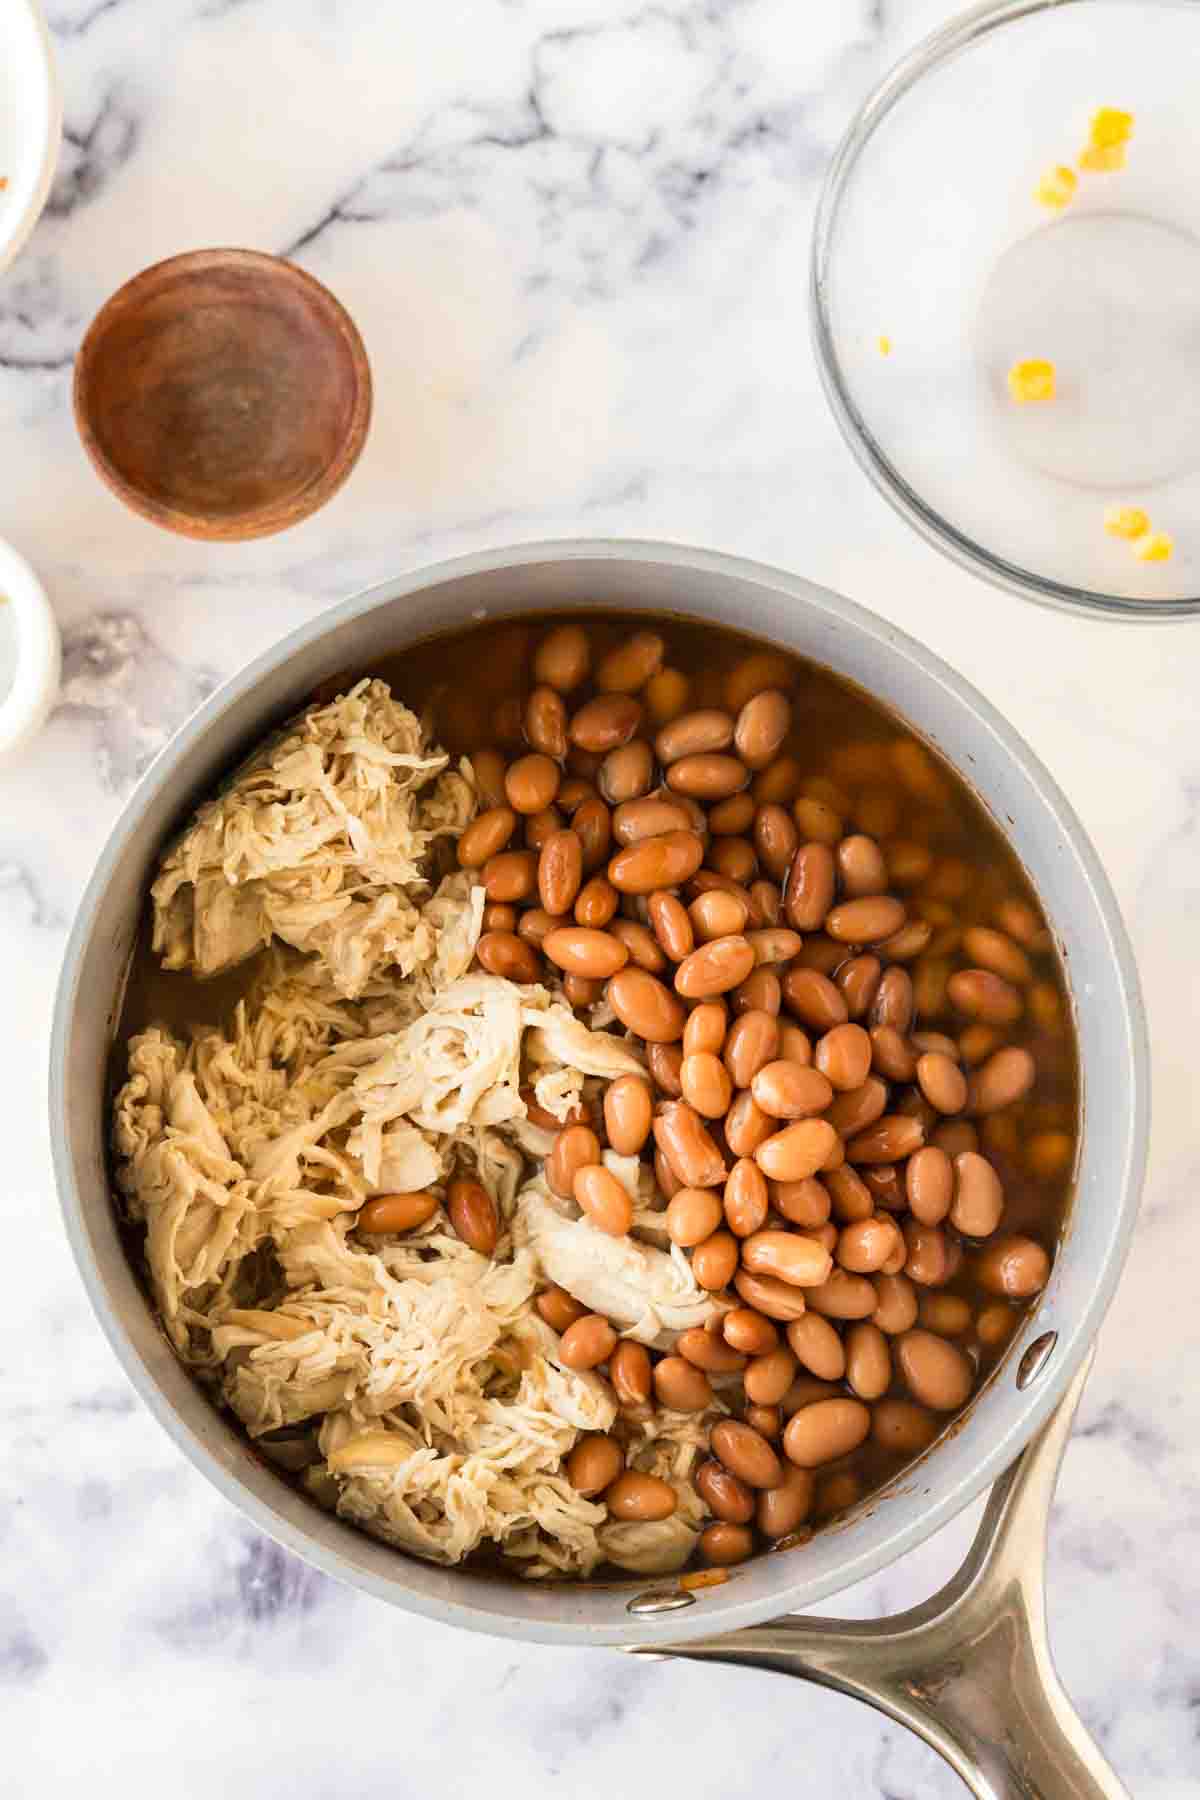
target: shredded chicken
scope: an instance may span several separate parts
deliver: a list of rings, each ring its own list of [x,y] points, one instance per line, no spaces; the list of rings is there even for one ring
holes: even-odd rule
[[[168,852],[154,887],[155,945],[166,967],[207,976],[263,951],[227,1029],[197,1028],[186,1042],[159,1024],[134,1036],[113,1120],[118,1183],[129,1218],[144,1226],[152,1292],[173,1345],[256,1437],[283,1431],[311,1434],[306,1484],[344,1517],[412,1553],[453,1564],[488,1542],[525,1576],[585,1575],[604,1560],[647,1574],[679,1568],[692,1552],[704,1510],[690,1479],[712,1420],[658,1412],[623,1426],[630,1466],[659,1474],[676,1488],[677,1512],[661,1523],[617,1523],[567,1481],[563,1462],[583,1433],[609,1431],[618,1415],[609,1383],[561,1364],[558,1337],[535,1311],[534,1293],[553,1280],[642,1342],[663,1347],[719,1310],[663,1230],[663,1201],[647,1165],[606,1151],[605,1162],[634,1198],[634,1236],[609,1238],[551,1192],[539,1170],[554,1137],[529,1118],[524,1093],[560,1121],[609,1079],[644,1067],[625,1037],[584,1024],[556,992],[471,970],[484,896],[467,871],[431,883],[426,860],[434,837],[459,833],[475,807],[470,768],[455,773],[381,682],[363,682],[332,705],[312,709],[249,761]],[[402,1235],[358,1235],[355,1215],[371,1195],[430,1191],[440,1202],[454,1173],[475,1174],[494,1200],[502,1231],[493,1257],[479,1256],[452,1231],[440,1205],[425,1225]]]
[[[474,788],[464,772],[450,770],[447,755],[425,744],[419,722],[379,681],[365,681],[328,705],[311,709],[251,757],[217,798],[205,804],[168,854],[153,886],[154,944],[166,967],[208,976],[241,962],[276,938],[322,960],[331,982],[344,996],[355,997],[384,968],[406,975],[436,953],[436,920],[423,916],[417,898],[429,891],[424,859],[437,836],[459,834],[475,810]]]

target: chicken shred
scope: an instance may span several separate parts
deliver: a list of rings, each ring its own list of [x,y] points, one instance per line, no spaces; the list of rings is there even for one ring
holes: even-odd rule
[[[381,681],[364,681],[329,705],[313,707],[252,757],[167,852],[154,887],[154,947],[166,968],[206,977],[254,957],[251,981],[226,1028],[196,1027],[186,1041],[160,1024],[135,1035],[113,1114],[117,1182],[127,1217],[143,1226],[152,1293],[173,1347],[254,1437],[307,1432],[313,1460],[304,1481],[349,1520],[406,1551],[451,1565],[487,1542],[526,1577],[583,1576],[605,1560],[644,1574],[677,1570],[692,1554],[704,1511],[690,1479],[713,1418],[656,1413],[626,1430],[628,1463],[671,1481],[679,1504],[668,1521],[618,1523],[569,1485],[562,1464],[583,1433],[609,1431],[617,1417],[612,1389],[596,1375],[567,1369],[533,1296],[550,1279],[642,1341],[663,1347],[719,1309],[662,1231],[662,1199],[645,1164],[607,1152],[604,1160],[635,1198],[634,1236],[614,1241],[551,1193],[539,1171],[554,1136],[528,1118],[524,1092],[559,1120],[613,1076],[642,1070],[641,1054],[621,1035],[587,1026],[555,992],[471,970],[485,896],[467,870],[432,880],[429,855],[437,837],[455,838],[476,809],[471,766],[455,770]],[[440,1203],[451,1177],[473,1173],[493,1197],[502,1231],[493,1257],[479,1256],[452,1232],[441,1204],[425,1225],[402,1235],[358,1236],[355,1215],[371,1195],[429,1190]]]
[[[406,976],[435,953],[435,930],[413,897],[428,888],[424,859],[437,836],[457,836],[474,813],[474,789],[466,774],[450,769],[447,754],[425,745],[419,721],[377,680],[367,680],[325,706],[312,708],[247,760],[220,795],[206,803],[167,854],[152,889],[155,947],[165,966],[207,977],[238,964],[275,939],[322,960],[331,983],[346,997],[360,996],[373,976],[386,968]]]

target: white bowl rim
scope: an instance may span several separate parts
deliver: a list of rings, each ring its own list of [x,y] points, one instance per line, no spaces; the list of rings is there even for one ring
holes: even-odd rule
[[[0,539],[0,602],[11,615],[16,657],[11,686],[0,698],[0,759],[17,751],[38,731],[51,709],[58,693],[61,664],[60,634],[46,590],[28,561],[4,540]]]
[[[18,215],[12,229],[0,248],[0,272],[9,267],[23,250],[44,210],[57,165],[63,126],[63,108],[61,84],[51,38],[42,7],[37,0],[7,0],[8,5],[19,5],[29,17],[40,53],[39,64],[45,86],[46,135],[37,177],[23,211]]]

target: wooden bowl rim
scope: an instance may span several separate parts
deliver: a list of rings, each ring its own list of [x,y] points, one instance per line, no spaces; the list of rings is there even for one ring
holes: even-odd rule
[[[235,248],[210,248],[179,253],[142,269],[111,294],[91,321],[75,356],[72,405],[78,434],[91,463],[108,489],[132,510],[156,524],[184,536],[209,541],[241,541],[277,533],[314,514],[344,484],[360,456],[369,428],[374,398],[370,366],[362,338],[350,314],[328,287],[298,264],[266,252]],[[354,377],[354,401],[348,425],[334,457],[302,490],[239,514],[205,514],[183,509],[157,499],[131,483],[113,463],[98,440],[90,413],[90,382],[99,343],[116,315],[132,313],[153,293],[191,273],[232,269],[252,270],[307,294],[327,329],[341,338]]]

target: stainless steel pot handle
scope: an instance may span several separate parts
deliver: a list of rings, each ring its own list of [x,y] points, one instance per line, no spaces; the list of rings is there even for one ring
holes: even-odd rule
[[[1046,1631],[1044,1592],[1046,1531],[1058,1470],[1091,1361],[1090,1353],[1051,1419],[993,1488],[978,1533],[959,1572],[922,1605],[888,1618],[858,1622],[800,1615],[653,1653],[745,1665],[801,1678],[861,1699],[917,1733],[954,1768],[978,1800],[1129,1800],[1126,1791],[1077,1716],[1055,1672]]]

